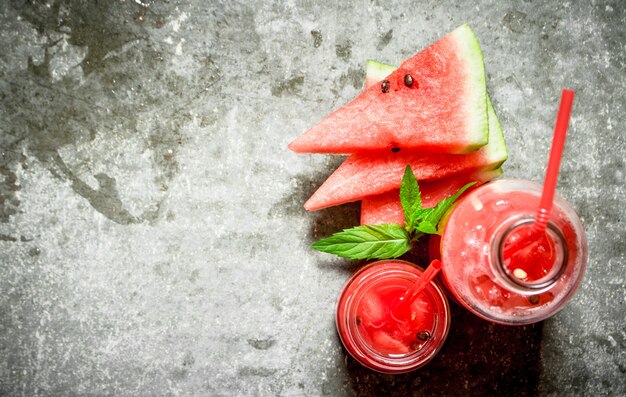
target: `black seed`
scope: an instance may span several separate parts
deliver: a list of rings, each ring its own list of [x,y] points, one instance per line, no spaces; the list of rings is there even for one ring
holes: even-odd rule
[[[383,93],[387,93],[389,91],[390,87],[390,82],[386,79],[382,81],[381,85],[382,91]]]
[[[393,153],[396,153],[400,151],[401,149],[396,147],[392,147],[391,150]]]
[[[422,345],[422,343],[416,341],[412,341],[409,346],[411,349],[416,350],[416,351],[421,349]]]
[[[356,324],[359,325],[363,322],[362,321],[360,317],[358,315],[356,318]]]
[[[533,295],[529,297],[528,298],[529,302],[534,305],[538,304],[539,302],[539,295]]]
[[[404,84],[409,88],[413,86],[414,82],[414,81],[411,75],[410,74],[406,74],[404,77]]]
[[[417,339],[424,341],[428,340],[431,336],[429,332],[427,331],[419,331],[417,335]]]

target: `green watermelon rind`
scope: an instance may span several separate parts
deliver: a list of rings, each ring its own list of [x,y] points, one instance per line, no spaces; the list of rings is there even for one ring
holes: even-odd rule
[[[486,175],[488,175],[488,180],[495,179],[495,178],[500,176],[503,175],[504,171],[502,167],[498,167],[498,168],[492,170],[486,171],[485,172]]]
[[[380,82],[392,73],[397,68],[393,66],[385,63],[384,63],[373,60],[367,60],[366,65],[366,80],[373,78],[375,81]]]
[[[508,154],[502,126],[498,118],[489,96],[487,96],[487,108],[489,120],[489,134],[490,144],[486,146],[486,156],[494,161],[498,161],[500,163],[494,164],[494,168],[499,167],[508,159]]]
[[[508,158],[508,153],[502,127],[488,94],[487,95],[488,136],[489,144],[485,147],[488,158],[494,162],[491,168],[499,168]],[[366,66],[366,81],[381,81],[396,69],[394,66],[373,60],[368,60]]]
[[[468,140],[478,142],[474,145],[468,145],[466,152],[474,151],[487,144],[489,139],[489,124],[487,119],[487,97],[485,72],[483,55],[478,40],[469,25],[465,24],[454,30],[451,34],[458,43],[460,48],[465,52],[465,59],[469,62],[468,69],[473,72],[471,76],[466,83],[470,86],[468,92],[473,93],[477,97],[472,99],[467,99],[467,106],[474,106],[474,108],[468,110],[468,114],[473,115],[474,119],[471,123],[476,127],[469,129],[475,133],[469,136]]]

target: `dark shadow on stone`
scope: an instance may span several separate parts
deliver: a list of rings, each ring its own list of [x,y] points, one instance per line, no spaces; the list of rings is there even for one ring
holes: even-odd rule
[[[338,96],[341,90],[348,85],[351,85],[355,90],[363,89],[365,84],[365,77],[363,73],[362,69],[350,68],[347,72],[342,74],[339,78],[333,85],[332,92]]]
[[[381,36],[377,45],[376,48],[378,51],[382,51],[389,43],[393,37],[393,29],[389,29],[385,34]]]
[[[313,38],[313,44],[315,48],[319,48],[321,46],[323,39],[323,37],[321,31],[317,29],[314,29],[310,32]]]
[[[343,162],[345,158],[340,156],[329,157],[329,160],[323,169],[315,174],[309,173],[299,174],[294,177],[295,187],[269,210],[268,215],[271,218],[285,215],[292,217],[310,217],[314,219],[321,214],[334,209],[342,212],[342,208],[350,206],[350,203],[346,206],[331,207],[330,209],[313,212],[307,211],[303,205],[337,167]],[[310,235],[307,238],[309,242],[312,238]]]
[[[273,346],[276,342],[273,338],[267,338],[263,339],[259,338],[249,338],[251,339],[247,339],[247,343],[255,349],[260,350],[266,350]]]
[[[337,273],[337,271],[345,273],[347,277],[348,276],[354,273],[360,268],[370,262],[363,260],[352,260],[343,258],[333,257],[329,254],[329,259],[325,261],[317,261],[317,267],[323,271]]]
[[[350,379],[355,396],[488,396],[498,395],[533,396],[537,394],[541,367],[541,348],[543,323],[516,327],[493,324],[479,318],[455,304],[451,304],[452,308],[452,325],[449,336],[442,350],[428,365],[411,373],[398,375],[381,374],[363,367],[344,350],[344,354],[348,355],[346,362],[346,371]]]
[[[140,222],[140,220],[132,215],[124,208],[118,193],[115,179],[105,174],[98,174],[94,176],[99,185],[99,189],[94,189],[75,175],[67,166],[58,153],[55,153],[53,157],[54,164],[58,170],[57,175],[70,181],[72,190],[86,199],[93,208],[108,218],[120,224],[126,225]]]
[[[88,74],[97,69],[103,67],[106,55],[111,52],[134,40],[144,40],[147,36],[145,30],[136,24],[127,23],[136,14],[137,4],[129,3],[117,3],[104,1],[98,2],[74,2],[67,0],[56,0],[49,5],[45,2],[12,0],[12,6],[19,12],[22,17],[33,25],[40,34],[54,32],[61,32],[65,27],[69,28],[70,34],[69,40],[70,44],[87,48],[87,54],[82,63],[83,70]]]
[[[340,231],[360,225],[360,202],[354,202],[317,211],[311,213],[311,225],[309,233],[306,237],[306,242],[311,243],[320,240]]]
[[[300,93],[304,82],[304,76],[295,76],[295,77],[282,81],[276,82],[272,85],[271,90],[271,94],[276,97],[279,97],[285,95],[296,95]]]

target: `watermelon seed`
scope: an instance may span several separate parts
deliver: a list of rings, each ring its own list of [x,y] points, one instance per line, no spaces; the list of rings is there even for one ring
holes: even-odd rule
[[[430,339],[431,336],[429,332],[427,331],[419,331],[417,335],[417,339],[422,340],[420,341],[425,341],[429,339]]]
[[[389,91],[390,87],[390,82],[386,79],[382,81],[381,85],[382,91],[383,93],[387,93]]]
[[[392,147],[391,150],[393,153],[396,153],[400,151],[401,149],[396,147]]]
[[[356,316],[356,323],[357,325],[361,325],[362,321],[360,316]]]
[[[416,341],[412,341],[410,344],[410,348],[416,351],[421,349],[422,348],[422,344]]]
[[[409,88],[413,86],[414,82],[413,78],[410,74],[406,74],[404,77],[404,84]]]
[[[539,295],[533,295],[529,297],[528,298],[529,302],[534,305],[538,304],[539,302]]]

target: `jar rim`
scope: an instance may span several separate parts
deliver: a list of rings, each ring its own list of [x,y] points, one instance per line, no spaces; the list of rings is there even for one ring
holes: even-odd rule
[[[496,231],[493,235],[492,242],[492,255],[494,260],[490,261],[493,265],[494,273],[499,276],[498,279],[505,284],[505,287],[510,288],[515,292],[523,294],[535,294],[544,292],[556,284],[565,272],[569,258],[566,239],[559,227],[551,221],[547,221],[546,231],[561,249],[560,255],[555,260],[549,273],[538,280],[530,281],[525,281],[515,276],[509,271],[505,265],[504,254],[504,246],[508,236],[520,227],[532,225],[536,220],[536,216],[521,216],[512,218],[509,222],[505,222]]]
[[[363,365],[377,371],[387,373],[402,373],[411,371],[428,363],[441,349],[449,331],[450,321],[450,308],[445,294],[441,287],[435,283],[428,285],[425,290],[433,306],[434,323],[431,336],[419,350],[394,357],[380,353],[364,340],[358,330],[355,311],[361,299],[367,292],[367,288],[349,288],[353,283],[359,282],[366,286],[379,280],[383,277],[409,277],[415,281],[423,271],[421,267],[406,261],[393,259],[373,262],[365,266],[352,275],[344,285],[336,306],[336,323],[338,334],[348,353]]]

